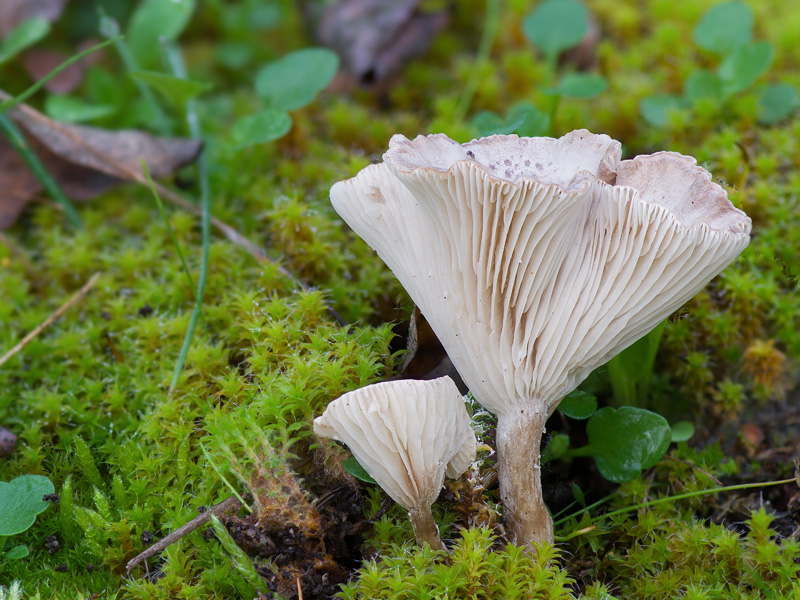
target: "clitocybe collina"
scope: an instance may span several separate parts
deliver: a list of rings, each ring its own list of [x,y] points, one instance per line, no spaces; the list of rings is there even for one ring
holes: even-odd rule
[[[748,245],[751,220],[729,202],[726,192],[690,157],[667,151],[622,161],[619,141],[578,129],[558,139],[494,136],[460,144],[443,135],[421,136],[412,141],[396,134],[382,163],[367,167],[354,178],[334,184],[330,196],[337,213],[383,258],[424,314],[477,400],[497,415],[498,476],[505,517],[515,543],[554,539],[552,522],[542,498],[540,478],[540,442],[548,415],[589,373],[648,332],[700,290]]]
[[[462,397],[453,381],[448,376],[428,381],[400,380],[374,384],[347,393],[330,403],[323,414],[314,421],[314,430],[317,435],[345,442],[357,460],[389,496],[408,511],[416,539],[420,545],[427,543],[436,550],[445,550],[430,508],[442,489],[445,475],[455,479],[467,470],[476,455],[476,441]]]

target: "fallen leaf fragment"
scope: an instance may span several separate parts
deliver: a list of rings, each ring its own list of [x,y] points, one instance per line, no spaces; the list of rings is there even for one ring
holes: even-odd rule
[[[419,7],[420,0],[400,0],[394,3],[383,0],[344,0],[326,7],[316,28],[316,34],[321,43],[334,50],[340,55],[344,69],[357,78],[361,84],[372,85],[383,81],[403,67],[410,60],[426,51],[435,36],[447,23],[449,14],[445,11],[425,11]]]
[[[14,451],[16,447],[17,437],[14,433],[4,427],[0,427],[0,457],[6,457],[11,455]]]
[[[52,22],[56,21],[60,16],[68,0],[0,0],[0,37],[4,37],[19,24],[28,19],[36,17],[40,17]]]
[[[144,160],[152,177],[163,177],[194,161],[202,149],[202,141],[177,138],[161,138],[148,133],[134,130],[111,131],[93,127],[60,123],[49,118],[27,106],[21,105],[9,113],[24,132],[28,142],[68,197],[74,200],[89,200],[118,184],[142,174],[141,161]],[[26,203],[41,191],[41,186],[22,160],[4,139],[0,139],[0,230],[13,225]],[[0,90],[0,101],[10,98]]]
[[[32,79],[37,81],[43,78],[57,67],[70,58],[70,55],[51,50],[44,50],[34,49],[26,51],[23,57],[23,65]],[[68,66],[45,84],[45,89],[51,92],[59,94],[66,94],[75,90],[82,82],[85,69],[83,61],[79,60]]]

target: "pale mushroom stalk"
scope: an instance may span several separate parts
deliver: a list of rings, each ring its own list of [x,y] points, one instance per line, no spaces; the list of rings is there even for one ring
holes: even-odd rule
[[[432,513],[431,506],[420,506],[412,508],[408,511],[409,517],[417,543],[421,546],[425,543],[429,544],[432,549],[437,550],[447,550],[440,537],[438,527],[435,522]]]
[[[540,476],[541,470],[540,446],[547,415],[542,411],[528,410],[514,417],[498,415],[496,431],[497,471],[504,517],[517,543],[524,545],[531,541],[547,540],[552,541],[554,535],[552,519],[544,502]]]
[[[324,413],[313,422],[316,435],[332,438],[346,443],[357,460],[389,496],[408,511],[416,540],[421,545],[427,543],[435,550],[445,550],[430,508],[442,489],[445,475],[452,478],[460,476],[475,458],[477,444],[463,400],[453,381],[448,376],[428,381],[403,380],[378,383],[347,393],[330,403]]]
[[[410,140],[394,135],[383,163],[365,168],[355,178],[334,184],[330,197],[337,212],[386,262],[430,323],[458,371],[478,401],[497,416],[498,474],[504,509],[513,541],[530,547],[531,542],[554,539],[551,520],[542,499],[539,448],[546,420],[563,398],[591,372],[659,324],[699,291],[749,244],[750,219],[728,201],[727,194],[693,158],[666,151],[621,162],[621,145],[607,136],[578,130],[558,139],[493,136],[462,145],[440,134]]]

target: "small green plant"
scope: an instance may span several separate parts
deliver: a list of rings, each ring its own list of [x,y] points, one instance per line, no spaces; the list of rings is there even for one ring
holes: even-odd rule
[[[25,532],[34,524],[37,516],[48,508],[50,502],[43,500],[44,496],[54,493],[55,489],[51,481],[46,477],[39,475],[22,475],[9,482],[0,482],[0,553],[6,545],[6,538]],[[28,555],[29,549],[24,545],[18,545],[5,552],[3,556],[8,559],[19,559]]]
[[[292,119],[288,112],[304,107],[312,102],[320,91],[326,88],[337,72],[339,65],[339,58],[333,51],[323,48],[305,48],[293,52],[263,67],[256,76],[255,89],[264,102],[264,108],[258,112],[240,119],[235,125],[233,131],[234,141],[239,148],[276,140],[286,134],[292,126]]]
[[[609,361],[605,366],[612,389],[612,403],[614,407],[627,406],[647,407],[649,386],[660,341],[667,322],[665,320],[653,330],[635,342]]]
[[[648,123],[658,127],[668,125],[671,112],[683,110],[692,110],[702,103],[725,107],[737,95],[749,89],[770,67],[774,58],[774,48],[771,42],[763,41],[752,42],[754,19],[752,11],[744,2],[735,0],[716,5],[707,12],[693,30],[693,39],[699,48],[717,57],[718,61],[716,72],[700,69],[693,71],[684,82],[682,95],[664,94],[644,98],[640,103],[641,114]],[[796,87],[784,83],[763,85],[755,90],[758,108],[757,117],[760,123],[767,125],[775,123],[791,114],[800,104],[800,99]]]
[[[599,472],[606,478],[615,482],[628,481],[640,475],[642,470],[653,466],[667,452],[671,439],[671,429],[666,419],[648,410],[632,407],[624,406],[618,409],[605,407],[596,412],[587,423],[588,445],[568,451],[568,456],[594,456]]]
[[[24,50],[46,37],[50,30],[50,24],[46,19],[39,17],[35,17],[23,21],[7,34],[0,44],[0,64],[8,62]]]
[[[524,19],[522,26],[524,35],[544,56],[546,67],[545,95],[551,98],[548,110],[542,110],[530,101],[521,101],[513,105],[503,118],[490,111],[480,111],[472,118],[472,125],[481,136],[515,133],[530,137],[546,135],[552,132],[559,104],[562,98],[583,99],[595,98],[607,89],[607,81],[601,75],[592,73],[570,72],[557,79],[557,59],[563,52],[577,46],[584,38],[590,29],[588,11],[583,4],[574,0],[546,0]]]
[[[569,437],[565,434],[552,435],[543,456],[544,461],[581,456],[591,456],[595,458],[599,471],[606,479],[616,482],[628,481],[640,475],[643,470],[653,466],[662,458],[671,442],[685,441],[693,435],[695,429],[691,423],[682,420],[671,427],[664,417],[647,409],[631,406],[607,407],[597,410],[598,405],[597,398],[591,393],[578,389],[567,395],[557,409],[566,416],[578,420],[588,420],[586,428],[590,443],[582,447],[569,449]]]

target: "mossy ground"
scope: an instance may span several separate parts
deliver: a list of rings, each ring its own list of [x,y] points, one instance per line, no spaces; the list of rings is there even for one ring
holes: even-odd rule
[[[181,42],[194,77],[215,82],[215,89],[200,102],[213,195],[212,213],[267,250],[298,279],[292,279],[214,233],[202,317],[176,390],[166,393],[191,313],[194,296],[149,191],[130,185],[79,208],[87,230],[77,233],[49,201],[30,208],[0,244],[0,352],[9,348],[46,318],[95,272],[103,274],[90,294],[0,369],[0,423],[20,436],[16,453],[0,461],[0,481],[30,472],[49,476],[62,499],[13,542],[29,545],[32,555],[20,561],[0,560],[0,585],[19,579],[26,595],[67,598],[252,597],[258,584],[251,565],[282,580],[278,588],[290,597],[295,575],[304,580],[297,564],[231,530],[249,557],[197,529],[151,562],[150,572],[125,577],[124,564],[144,548],[143,533],[162,538],[235,490],[267,515],[294,525],[303,543],[332,552],[321,531],[333,516],[308,517],[309,503],[349,477],[336,467],[341,458],[312,449],[309,423],[335,396],[396,373],[409,300],[379,259],[343,225],[328,203],[328,188],[379,157],[393,132],[409,136],[440,131],[464,142],[476,134],[452,114],[471,73],[481,74],[471,112],[486,108],[502,114],[515,101],[527,98],[545,107],[543,64],[521,34],[518,23],[533,3],[519,0],[503,3],[500,34],[487,61],[474,60],[485,4],[471,0],[456,5],[449,26],[426,53],[376,92],[328,93],[295,116],[291,134],[273,144],[237,151],[228,143],[232,119],[255,109],[251,78],[260,63],[310,43],[299,15],[287,3],[281,28],[267,32],[239,31],[217,1],[201,7]],[[614,509],[659,496],[715,486],[707,473],[731,483],[792,477],[800,437],[799,398],[790,394],[800,368],[800,115],[767,127],[757,124],[755,95],[747,90],[725,105],[707,103],[673,115],[663,129],[646,124],[638,110],[642,97],[679,90],[691,69],[716,63],[693,44],[690,29],[712,2],[593,0],[589,2],[603,35],[593,50],[594,68],[608,79],[609,89],[595,101],[564,100],[552,131],[556,136],[581,126],[623,141],[627,155],[666,149],[695,155],[754,220],[754,240],[741,258],[675,316],[665,330],[652,406],[666,415],[694,420],[699,433],[641,478],[624,485],[613,500]],[[366,566],[344,597],[567,597],[582,594],[587,598],[800,598],[797,489],[790,486],[734,495],[707,496],[600,521],[586,516],[559,525],[558,534],[600,525],[532,561],[494,542],[489,529],[459,532],[458,526],[497,526],[493,490],[475,492],[463,481],[445,493],[437,512],[445,538],[461,540],[449,563],[408,545],[411,530],[397,506],[372,523],[352,518],[347,578],[361,556],[385,560]],[[756,37],[773,42],[777,60],[764,79],[800,85],[799,10],[794,1],[748,2],[756,14]],[[567,504],[563,491],[575,480],[597,500],[610,485],[599,480],[590,461],[551,465],[547,476],[554,513]],[[197,278],[201,243],[198,218],[174,209],[168,218]],[[372,488],[347,486],[349,501],[374,516],[384,498]],[[249,58],[234,70],[220,58],[225,43],[249,45]],[[61,549],[52,556],[43,544],[48,535],[56,535]],[[318,598],[336,588],[318,581]],[[762,437],[742,435],[744,423]],[[260,524],[277,538],[277,525]]]

